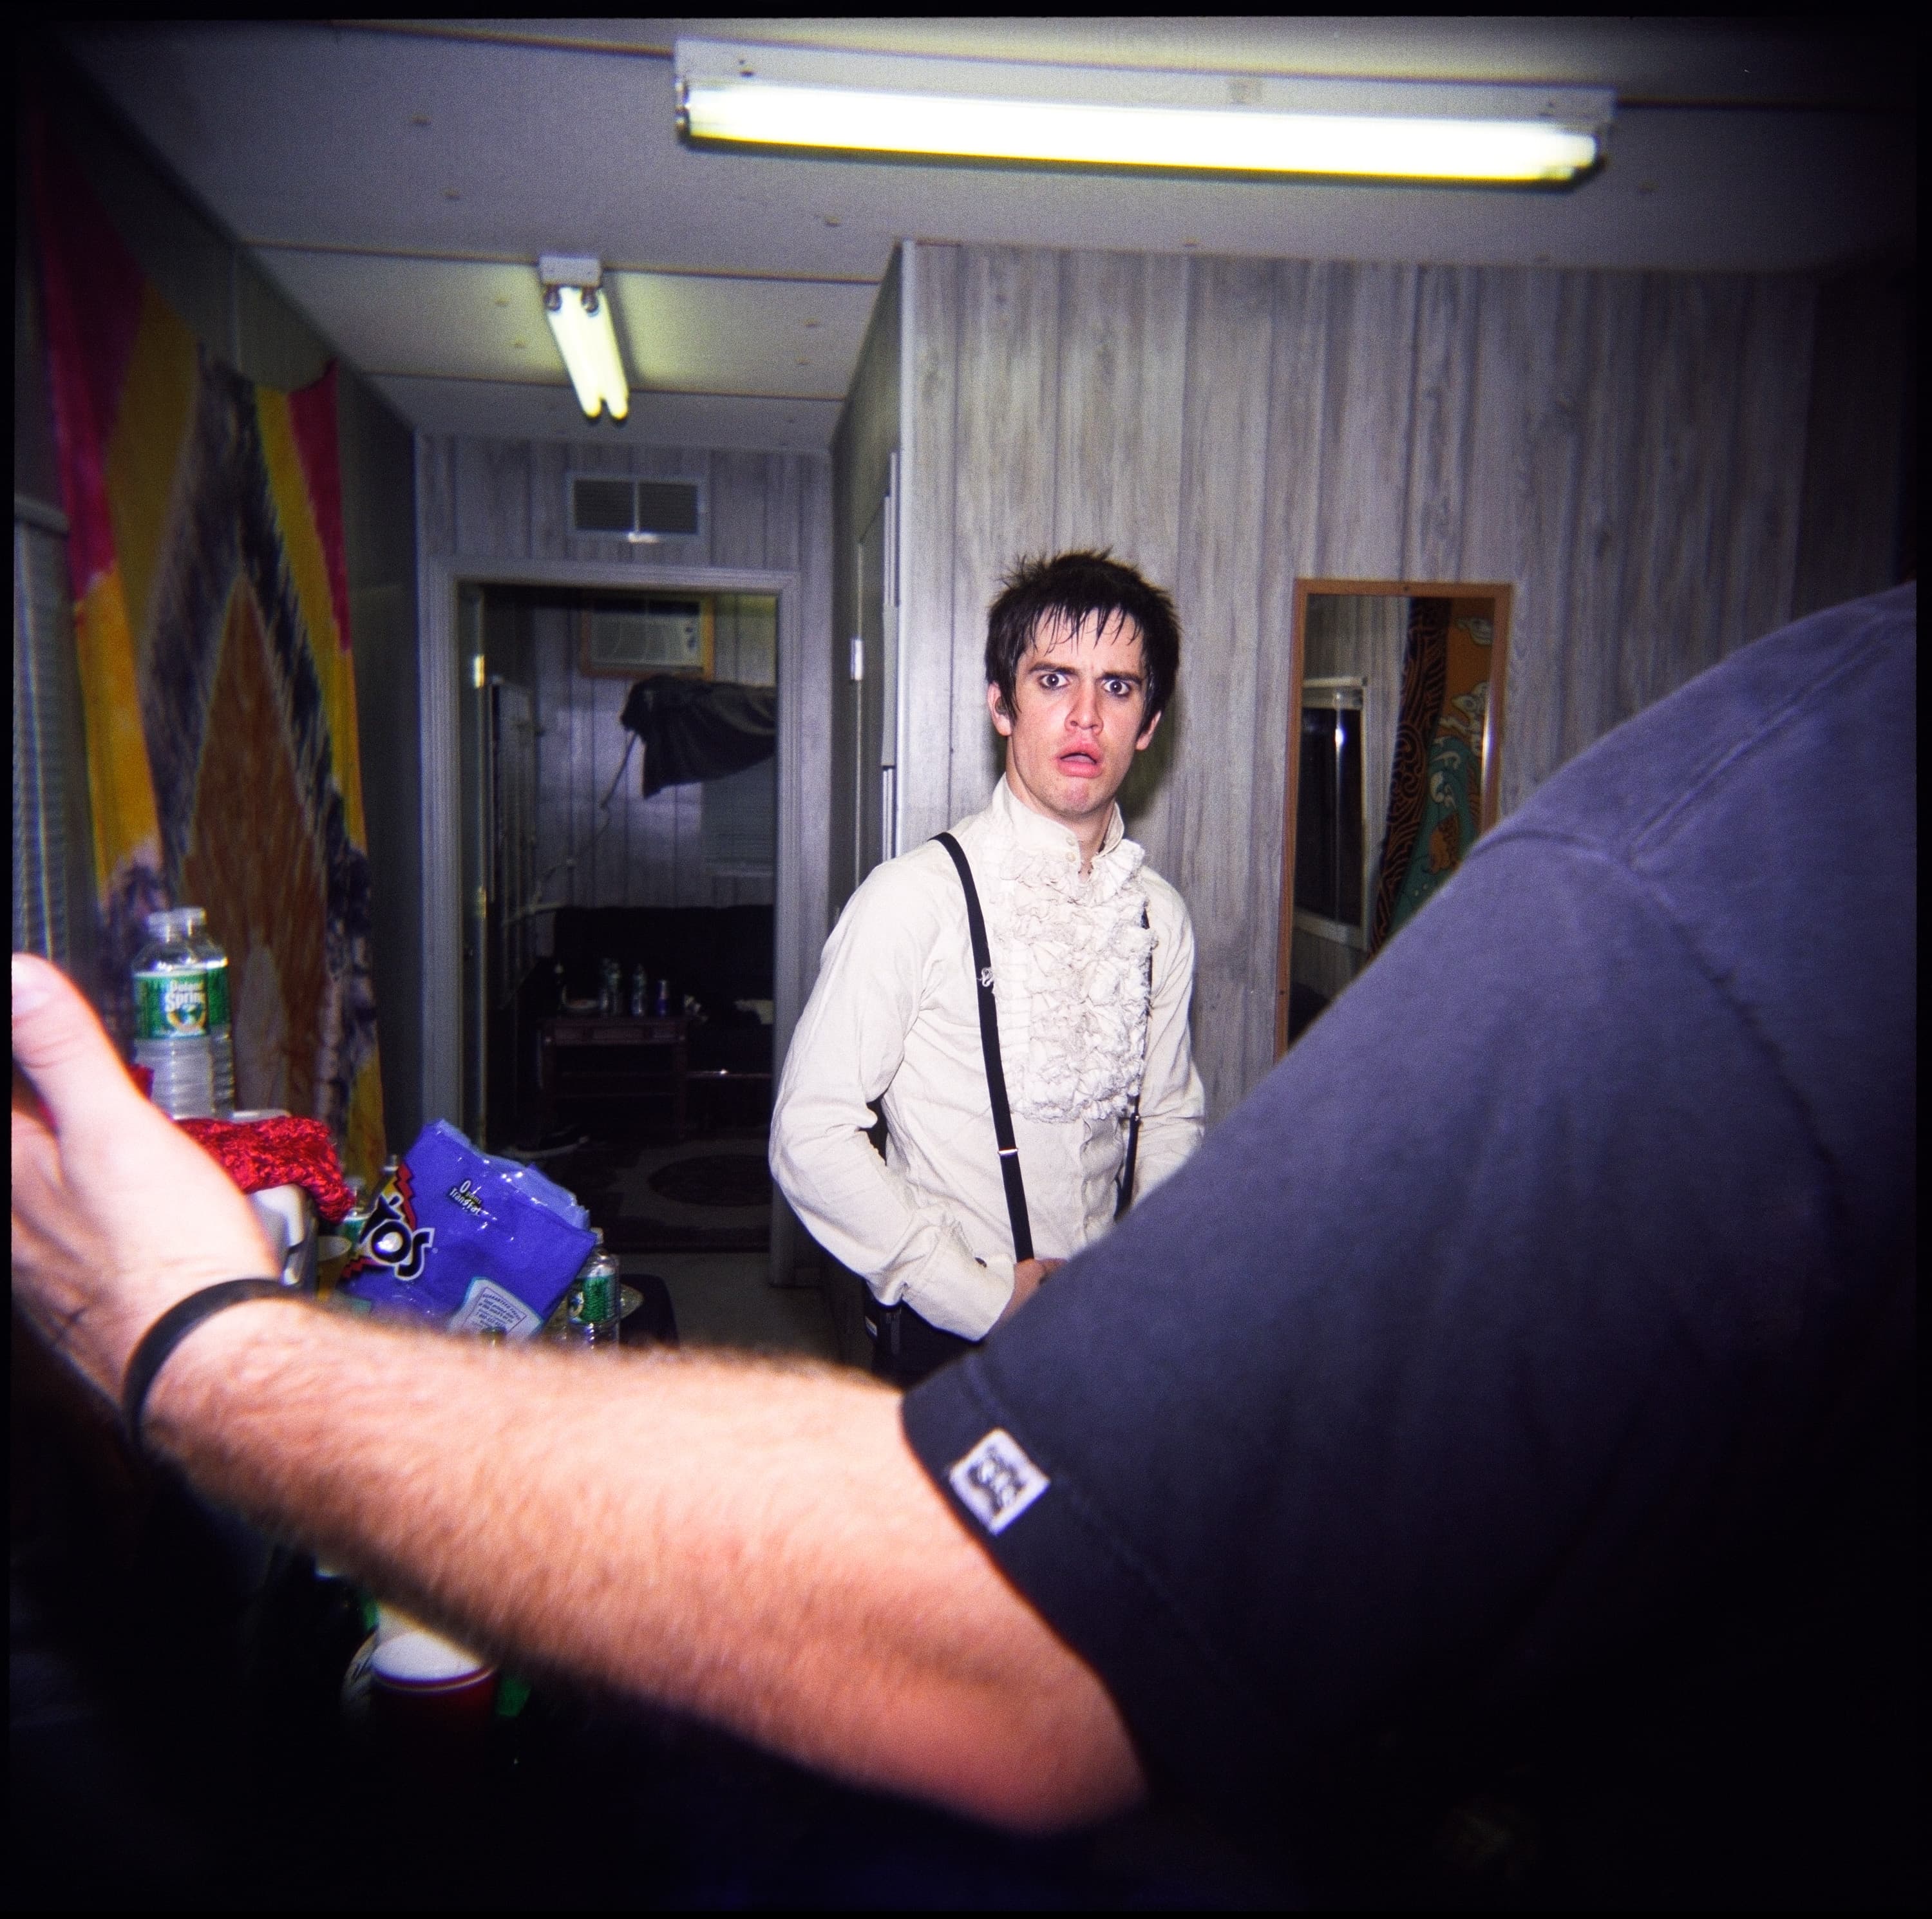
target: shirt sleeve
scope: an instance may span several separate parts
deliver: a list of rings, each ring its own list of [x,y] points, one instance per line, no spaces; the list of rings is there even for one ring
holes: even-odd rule
[[[1142,1126],[1135,1179],[1136,1202],[1186,1161],[1200,1147],[1204,1124],[1204,1090],[1192,1058],[1190,1020],[1196,953],[1190,919],[1178,892],[1162,884],[1158,893],[1150,886],[1150,916],[1157,932],[1140,1111]]]
[[[882,1304],[906,1299],[932,1324],[971,1339],[983,1337],[1012,1297],[1012,1263],[976,1258],[958,1223],[944,1203],[921,1192],[885,1162],[866,1136],[875,1119],[868,1102],[879,1099],[901,1067],[906,1036],[927,993],[927,972],[940,931],[934,902],[916,870],[896,862],[874,870],[848,904],[825,947],[818,981],[789,1047],[774,1109],[769,1160],[774,1178],[809,1232],[834,1258],[864,1279]]]

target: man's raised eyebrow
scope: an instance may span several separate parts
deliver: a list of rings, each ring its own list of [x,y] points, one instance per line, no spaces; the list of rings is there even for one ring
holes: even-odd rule
[[[1067,663],[1048,658],[1034,660],[1025,670],[1029,673],[1064,672],[1070,670]],[[1144,683],[1145,676],[1143,673],[1130,670],[1108,669],[1100,671],[1096,676],[1102,679],[1126,680],[1138,685]]]

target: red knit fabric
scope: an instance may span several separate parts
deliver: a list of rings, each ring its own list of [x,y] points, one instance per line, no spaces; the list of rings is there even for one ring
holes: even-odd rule
[[[184,1119],[176,1123],[216,1159],[244,1194],[287,1184],[299,1186],[310,1193],[321,1220],[334,1223],[345,1216],[354,1203],[327,1126],[319,1119],[290,1117],[242,1122],[208,1118]]]

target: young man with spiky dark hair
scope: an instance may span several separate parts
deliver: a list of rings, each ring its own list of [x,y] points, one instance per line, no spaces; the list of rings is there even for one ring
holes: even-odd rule
[[[1168,595],[1105,553],[1070,552],[1014,568],[990,610],[986,658],[988,709],[1006,746],[1005,772],[986,808],[868,876],[839,919],[786,1061],[772,1129],[771,1168],[788,1199],[819,1241],[868,1283],[877,1372],[908,1384],[976,1342],[1024,1302],[1056,1265],[1102,1234],[1133,1198],[1181,1164],[1200,1143],[1204,1101],[1187,1033],[1195,949],[1186,907],[1126,835],[1116,796],[1134,759],[1153,739],[1178,670],[1179,626]],[[883,1160],[868,1139],[876,1104],[886,1123]]]

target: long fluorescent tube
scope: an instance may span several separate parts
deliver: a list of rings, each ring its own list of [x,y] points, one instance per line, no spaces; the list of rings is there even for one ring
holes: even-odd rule
[[[1503,84],[1307,79],[1066,67],[679,40],[675,53],[681,129],[693,142],[838,152],[1270,175],[1546,184],[1570,181],[1598,163],[1615,103],[1609,90]]]
[[[544,284],[546,316],[580,404],[586,417],[594,420],[604,406],[615,421],[624,420],[628,411],[628,386],[606,296],[601,290],[601,265],[596,259],[545,255],[538,262],[539,277]]]

